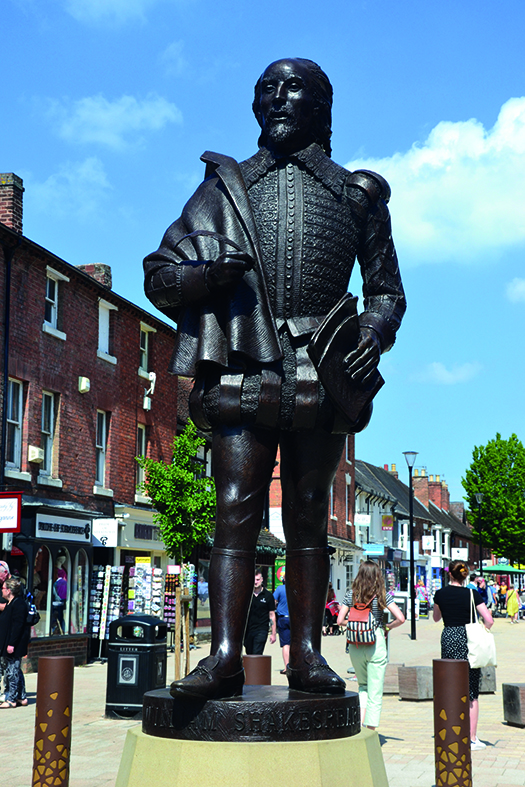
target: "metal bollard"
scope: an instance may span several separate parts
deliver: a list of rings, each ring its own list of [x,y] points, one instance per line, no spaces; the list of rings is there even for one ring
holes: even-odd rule
[[[58,787],[69,787],[69,773],[73,687],[74,658],[70,656],[63,657],[40,657],[38,663],[38,671],[32,787],[47,787],[51,785]]]
[[[245,655],[243,658],[243,664],[245,671],[245,685],[271,685],[271,656],[259,655]]]
[[[433,664],[435,756],[436,787],[443,787],[451,785],[455,787],[472,787],[472,771],[470,741],[469,696],[469,683],[468,660],[434,659]]]

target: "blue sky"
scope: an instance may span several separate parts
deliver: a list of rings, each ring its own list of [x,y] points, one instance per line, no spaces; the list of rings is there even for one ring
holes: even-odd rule
[[[199,157],[208,148],[242,159],[255,152],[258,129],[251,110],[254,83],[267,64],[286,55],[315,59],[327,73],[334,86],[333,159],[342,165],[378,170],[391,183],[393,229],[409,307],[394,349],[380,361],[386,384],[378,396],[371,426],[356,440],[357,457],[376,464],[397,463],[402,475],[406,470],[402,451],[418,450],[417,465],[447,480],[453,500],[462,498],[461,477],[470,462],[473,446],[487,442],[498,430],[505,438],[514,432],[523,440],[523,327],[525,312],[525,206],[525,71],[523,39],[525,8],[522,2],[377,0],[286,3],[211,2],[207,0],[4,0],[1,13],[3,72],[0,135],[0,172],[15,172],[24,179],[24,234],[74,265],[100,261],[112,265],[114,291],[152,311],[142,289],[142,258],[157,246],[166,227],[176,218],[204,173]],[[358,270],[350,286],[360,295]]]

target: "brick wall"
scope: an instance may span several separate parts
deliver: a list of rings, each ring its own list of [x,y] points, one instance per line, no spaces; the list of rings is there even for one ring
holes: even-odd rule
[[[71,500],[112,516],[112,497],[92,496],[96,473],[96,451],[95,440],[97,409],[110,413],[106,486],[113,490],[113,500],[128,504],[134,503],[136,476],[136,456],[137,423],[147,424],[148,454],[153,458],[171,461],[171,442],[177,428],[177,378],[168,374],[167,369],[174,345],[175,331],[99,285],[95,281],[30,243],[24,243],[15,255],[12,272],[11,323],[9,374],[24,383],[25,408],[23,429],[22,470],[31,474],[31,483],[16,480],[16,487],[50,498]],[[57,394],[59,404],[55,447],[57,460],[54,473],[63,483],[62,488],[38,484],[39,464],[27,462],[28,445],[41,445],[41,423],[42,389]],[[47,265],[71,279],[58,282],[58,327],[67,337],[65,341],[43,331]],[[138,375],[140,327],[141,320],[157,330],[149,334],[150,369],[157,373],[157,381],[150,412],[143,410],[143,398],[150,381]],[[119,308],[111,313],[113,345],[109,352],[118,359],[115,365],[97,356],[99,308],[98,303],[100,296]],[[90,378],[90,391],[79,393],[78,377]]]
[[[86,664],[88,659],[88,648],[89,638],[86,636],[70,636],[68,637],[44,637],[31,640],[28,649],[28,654],[22,661],[22,670],[26,674],[38,671],[38,658],[41,656],[73,656],[75,659],[75,666]]]

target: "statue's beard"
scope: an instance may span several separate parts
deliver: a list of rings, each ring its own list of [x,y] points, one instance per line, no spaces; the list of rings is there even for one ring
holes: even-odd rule
[[[294,117],[276,120],[266,123],[266,141],[268,146],[277,150],[293,148],[298,149],[308,146],[311,135],[306,128],[300,125]]]

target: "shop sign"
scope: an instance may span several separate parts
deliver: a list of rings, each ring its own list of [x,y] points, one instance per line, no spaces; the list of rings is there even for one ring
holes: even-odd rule
[[[286,559],[275,559],[275,585],[276,587],[283,584],[283,580],[285,576],[285,569]]]
[[[393,529],[393,516],[391,515],[382,515],[382,530],[385,531],[392,531]]]
[[[369,544],[364,545],[363,549],[364,549],[365,554],[370,555],[383,556],[385,549],[384,545],[380,544],[373,544],[369,543]]]
[[[142,565],[143,566],[151,566],[151,556],[139,556],[135,557],[135,565],[138,566]]]
[[[451,558],[454,560],[461,560],[468,561],[468,548],[451,548]]]
[[[371,515],[364,513],[356,513],[354,517],[354,525],[359,526],[369,526],[371,521]]]
[[[21,514],[21,504],[22,492],[0,492],[0,533],[15,533],[20,532]]]
[[[77,519],[52,515],[42,514],[37,514],[36,518],[35,537],[44,540],[52,539],[64,541],[91,542],[91,520],[87,519]]]
[[[432,550],[434,545],[434,537],[432,536],[422,536],[422,547],[423,551]]]
[[[103,519],[105,518],[93,519],[93,527],[92,542],[94,546],[113,547],[118,547],[118,520],[113,518]]]

